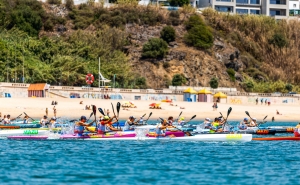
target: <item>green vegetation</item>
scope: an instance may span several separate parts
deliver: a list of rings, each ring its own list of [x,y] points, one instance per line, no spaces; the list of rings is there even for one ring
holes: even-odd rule
[[[192,15],[186,23],[185,23],[187,31],[188,31],[186,35],[185,33],[184,39],[187,44],[198,48],[201,49],[207,49],[211,47],[212,47],[214,39],[210,28],[204,24],[203,20],[197,15]]]
[[[161,39],[162,39],[168,43],[174,41],[175,41],[176,36],[175,29],[171,26],[165,26],[160,33],[161,35]]]
[[[142,57],[147,58],[163,58],[166,54],[168,50],[168,44],[163,40],[159,38],[152,38],[151,40],[150,38],[148,42],[144,44],[142,53]]]
[[[245,89],[246,90],[251,92],[252,91],[254,87],[254,83],[252,79],[246,79],[242,84],[242,85]]]
[[[211,88],[215,89],[218,88],[219,84],[218,79],[215,77],[213,77],[210,81],[209,83]]]
[[[285,87],[287,91],[291,92],[293,89],[293,85],[288,83],[288,85],[287,83]]]
[[[47,3],[51,4],[55,4],[58,5],[62,3],[62,0],[47,0]]]
[[[172,85],[175,86],[180,86],[186,83],[186,78],[182,75],[184,74],[175,74],[173,77],[172,81]]]
[[[228,70],[227,68],[227,72],[232,82],[233,81],[234,83],[235,79],[235,73],[234,69],[230,68]]]

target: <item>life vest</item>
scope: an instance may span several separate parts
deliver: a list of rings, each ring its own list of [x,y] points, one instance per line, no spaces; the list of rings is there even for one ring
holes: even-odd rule
[[[84,126],[79,125],[75,125],[74,129],[74,133],[78,135],[78,136],[82,136],[82,135],[84,131]]]

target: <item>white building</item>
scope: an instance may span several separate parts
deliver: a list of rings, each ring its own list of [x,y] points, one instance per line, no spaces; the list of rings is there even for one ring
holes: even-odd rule
[[[275,19],[280,19],[287,18],[289,15],[289,11],[290,1],[293,1],[291,0],[195,0],[195,3],[194,3],[196,7],[201,8],[211,7],[216,10],[222,12],[227,12],[241,14],[261,14],[275,17]],[[299,1],[297,0],[295,4],[299,6]],[[294,4],[291,5],[294,6]]]

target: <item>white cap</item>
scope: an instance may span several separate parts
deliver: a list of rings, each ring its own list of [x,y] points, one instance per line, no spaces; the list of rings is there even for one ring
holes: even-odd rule
[[[205,120],[210,121],[210,118],[205,118]]]
[[[255,118],[251,119],[254,121],[257,121],[257,119]]]

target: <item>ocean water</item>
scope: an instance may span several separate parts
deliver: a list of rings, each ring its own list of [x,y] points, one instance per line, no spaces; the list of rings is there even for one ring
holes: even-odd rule
[[[186,142],[164,141],[69,141],[52,140],[44,141],[24,141],[0,140],[0,157],[1,161],[0,174],[0,184],[94,184],[217,184],[300,184],[299,151],[300,142],[294,141],[253,141],[245,143],[233,142]],[[275,125],[295,125],[296,123],[277,123]]]

